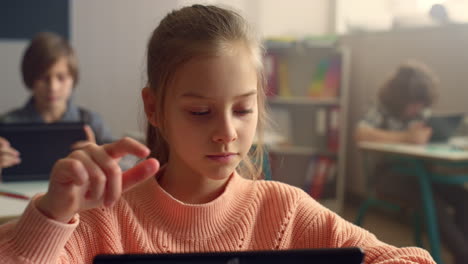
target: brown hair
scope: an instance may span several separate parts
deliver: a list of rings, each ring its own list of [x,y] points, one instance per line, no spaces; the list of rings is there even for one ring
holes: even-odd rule
[[[437,92],[439,81],[435,74],[425,65],[421,63],[413,61],[409,61],[400,65],[387,81],[383,85],[379,91],[378,98],[383,107],[393,115],[397,117],[402,117],[406,106],[412,103],[421,103],[428,107],[432,106],[435,102],[437,98]]]
[[[162,166],[169,161],[169,146],[164,137],[164,117],[168,84],[174,76],[177,70],[185,63],[194,58],[220,55],[231,43],[242,43],[249,51],[257,69],[258,122],[257,127],[258,140],[255,150],[242,161],[240,170],[254,179],[262,173],[263,151],[263,132],[265,125],[266,114],[265,105],[265,81],[261,59],[261,46],[259,41],[254,35],[245,20],[236,12],[213,6],[194,5],[173,11],[166,16],[152,34],[148,44],[147,57],[147,67],[148,85],[156,99],[156,118],[161,125],[155,128],[148,122],[146,142],[151,151],[151,156],[157,158]]]
[[[50,67],[60,59],[66,57],[67,59],[69,71],[73,78],[74,86],[77,84],[79,75],[77,61],[74,51],[69,43],[59,35],[49,32],[40,32],[31,41],[24,53],[21,65],[22,76],[25,84],[28,89],[32,89],[35,81],[37,80],[48,71]]]

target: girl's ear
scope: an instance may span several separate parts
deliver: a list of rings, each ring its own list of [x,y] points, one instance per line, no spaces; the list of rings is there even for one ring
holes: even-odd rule
[[[155,127],[157,127],[156,114],[155,115],[156,107],[156,99],[150,88],[146,86],[142,90],[142,101],[143,99],[145,113],[149,123]]]

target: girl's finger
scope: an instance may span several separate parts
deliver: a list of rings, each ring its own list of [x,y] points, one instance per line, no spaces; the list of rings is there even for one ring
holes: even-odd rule
[[[92,129],[89,125],[85,125],[84,128],[85,133],[87,138],[87,141],[89,141],[93,143],[96,143],[96,140],[95,135]]]
[[[90,156],[87,151],[79,150],[74,152],[68,157],[78,160],[82,163],[86,170],[88,175],[88,189],[86,193],[85,198],[91,200],[98,200],[102,199],[104,193],[107,180],[105,174],[101,169]]]
[[[82,163],[78,160],[67,157],[68,158],[61,159],[57,161],[52,169],[50,180],[51,182],[49,186],[56,183],[60,184],[61,189],[66,189],[67,186],[76,185],[81,186],[87,183],[89,178],[86,169]]]
[[[134,167],[130,169],[123,173],[122,182],[123,192],[129,189],[135,185],[143,180],[156,174],[159,169],[159,163],[155,158],[150,158],[139,163]]]
[[[104,205],[109,206],[117,200],[121,196],[122,190],[122,171],[117,161],[111,158],[103,148],[93,145],[91,148],[91,146],[87,149],[93,149],[89,153],[92,159],[100,168],[105,174],[106,178],[106,182],[104,198]]]
[[[93,144],[93,142],[87,141],[79,141],[75,143],[71,146],[72,151],[73,150],[75,150],[83,148],[90,144]]]
[[[135,140],[128,137],[126,137],[120,140],[109,144],[103,145],[103,146],[106,151],[112,158],[117,159],[122,157],[128,154],[131,154],[141,158],[143,158],[149,155],[150,151],[145,145]]]

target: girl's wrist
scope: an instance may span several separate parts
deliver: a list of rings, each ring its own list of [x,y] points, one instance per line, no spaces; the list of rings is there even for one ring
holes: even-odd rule
[[[56,221],[64,223],[69,223],[73,217],[73,215],[69,216],[65,215],[59,215],[55,213],[52,212],[54,211],[50,209],[49,202],[47,194],[46,194],[36,200],[35,202],[35,206],[39,211],[42,214],[48,218],[53,220]]]

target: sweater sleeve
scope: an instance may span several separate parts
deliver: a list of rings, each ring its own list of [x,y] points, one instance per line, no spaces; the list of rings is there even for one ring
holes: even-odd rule
[[[50,219],[45,216],[35,207],[34,202],[38,197],[37,195],[30,203],[25,210],[22,216],[18,219],[7,223],[0,226],[0,263],[56,263],[61,262],[68,263],[64,248],[79,223],[79,217],[77,214],[68,225]]]
[[[398,248],[387,244],[379,240],[371,233],[343,219],[336,214],[325,208],[312,199],[304,198],[298,205],[296,216],[292,224],[293,232],[293,236],[295,243],[294,247],[299,248],[322,248],[359,247],[365,251],[365,264],[411,264],[415,263],[428,264],[436,264],[429,253],[423,249],[415,247]]]

